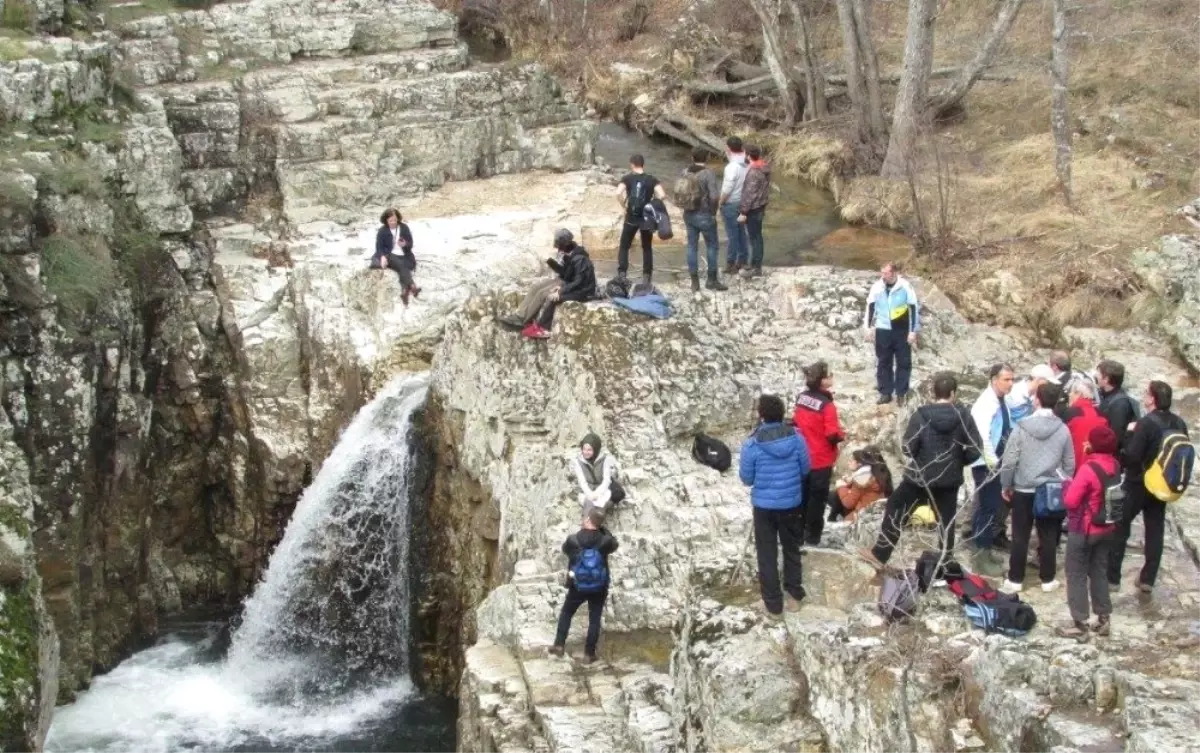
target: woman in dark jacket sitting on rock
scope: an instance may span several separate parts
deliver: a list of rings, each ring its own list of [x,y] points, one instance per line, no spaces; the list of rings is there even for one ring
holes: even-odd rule
[[[402,220],[401,214],[395,208],[389,208],[381,215],[381,226],[377,233],[375,252],[371,261],[371,268],[392,269],[398,274],[402,288],[402,301],[407,306],[410,295],[416,299],[422,290],[414,284],[413,276],[416,266],[416,261],[413,252],[413,239],[409,227]]]

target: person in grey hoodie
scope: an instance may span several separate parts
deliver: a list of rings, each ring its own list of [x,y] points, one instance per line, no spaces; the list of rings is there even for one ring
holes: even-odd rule
[[[1002,496],[1012,509],[1012,541],[1008,578],[1001,590],[1013,593],[1019,592],[1024,578],[1031,532],[1036,524],[1039,540],[1039,572],[1043,591],[1052,591],[1059,587],[1056,577],[1056,557],[1062,524],[1062,517],[1040,519],[1034,517],[1034,502],[1037,489],[1044,483],[1063,480],[1073,476],[1076,462],[1070,433],[1065,424],[1052,411],[1061,398],[1061,389],[1056,383],[1048,382],[1038,385],[1034,398],[1034,412],[1018,422],[1006,445],[1001,463],[1001,479]]]

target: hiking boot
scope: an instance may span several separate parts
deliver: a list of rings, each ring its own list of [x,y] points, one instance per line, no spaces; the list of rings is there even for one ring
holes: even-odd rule
[[[727,277],[736,276],[741,269],[743,265],[739,262],[731,262],[726,266],[725,273]]]
[[[1006,552],[1011,551],[1011,541],[1005,533],[996,537],[995,538],[992,544],[992,549],[999,551]]]
[[[908,400],[908,393],[903,394],[898,394],[896,397],[896,402],[899,407],[904,407]]]
[[[789,594],[786,594],[784,598],[784,611],[787,613],[796,613],[800,611],[802,607],[803,595],[799,599]]]
[[[564,646],[558,645],[553,645],[548,651],[548,655],[556,657],[560,657],[564,655]]]
[[[883,405],[891,403],[893,398],[890,394],[881,394],[877,400],[877,405]]]
[[[871,549],[867,548],[859,548],[856,553],[858,557],[878,571],[883,571],[887,566],[877,558]]]
[[[691,288],[692,292],[699,292],[701,288],[698,273],[690,273],[691,284]]]
[[[590,665],[595,663],[599,658],[594,654],[586,653],[581,657],[581,661],[585,664]]]
[[[1136,586],[1138,591],[1143,594],[1148,594],[1146,595],[1153,594],[1154,586],[1147,584],[1143,582],[1139,581]]]
[[[1023,585],[1018,583],[1014,583],[1006,579],[1005,579],[1000,590],[1003,592],[1013,594],[1019,593],[1023,590]]]
[[[1003,568],[1004,564],[994,556],[992,552],[988,550],[977,550],[973,558],[973,566],[976,572],[985,576],[997,578],[1004,575]]]
[[[705,286],[707,290],[718,291],[728,291],[728,286],[720,282],[716,274],[712,274],[708,275]]]
[[[783,614],[783,610],[777,611],[773,611],[768,608],[765,603],[759,602],[757,605],[757,611],[759,612],[769,620],[775,621],[781,619]]]
[[[740,274],[744,278],[749,279],[763,276],[763,273],[761,265],[756,265],[745,268]]]
[[[1077,622],[1073,622],[1066,625],[1061,626],[1056,629],[1056,633],[1061,637],[1068,638],[1072,638],[1081,641],[1086,641],[1088,636],[1088,632],[1086,624]]]
[[[1109,616],[1100,616],[1096,625],[1091,628],[1098,636],[1105,637],[1109,637],[1111,633],[1111,622]]]

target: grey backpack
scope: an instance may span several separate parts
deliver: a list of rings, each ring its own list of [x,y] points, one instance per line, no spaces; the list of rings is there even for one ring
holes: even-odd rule
[[[879,600],[879,608],[881,613],[889,622],[893,622],[905,619],[914,615],[916,610],[919,592],[919,579],[916,570],[909,569],[898,575],[889,575],[885,576],[881,589]]]

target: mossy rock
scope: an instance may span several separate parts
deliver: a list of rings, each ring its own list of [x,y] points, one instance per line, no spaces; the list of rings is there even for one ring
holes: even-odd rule
[[[27,581],[23,585],[15,587],[0,587],[0,751],[15,750],[30,750],[36,737],[39,712],[37,621],[35,603],[35,582]]]

